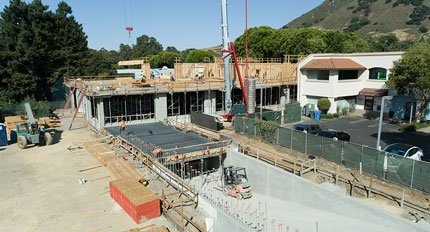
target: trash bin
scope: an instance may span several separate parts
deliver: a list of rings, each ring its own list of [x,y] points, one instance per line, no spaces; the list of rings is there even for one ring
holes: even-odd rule
[[[7,139],[6,126],[4,124],[0,123],[0,146],[4,146],[8,145]]]
[[[315,111],[313,110],[312,110],[309,112],[309,116],[312,120],[315,116]]]
[[[321,111],[319,110],[315,111],[314,112],[314,117],[315,115],[314,119],[316,120],[320,120],[321,115]]]

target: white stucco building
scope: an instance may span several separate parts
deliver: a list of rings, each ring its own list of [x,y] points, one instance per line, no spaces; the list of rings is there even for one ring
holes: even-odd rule
[[[389,69],[393,67],[393,62],[401,58],[403,52],[385,52],[383,53],[363,53],[341,54],[312,54],[301,60],[298,66],[298,96],[301,106],[308,104],[317,104],[318,99],[322,97],[326,97],[331,101],[331,106],[328,113],[336,113],[337,109],[348,108],[352,111],[358,110],[375,111],[380,111],[382,96],[388,95],[388,91],[384,83],[388,80]],[[384,109],[387,113],[389,108],[386,104]]]

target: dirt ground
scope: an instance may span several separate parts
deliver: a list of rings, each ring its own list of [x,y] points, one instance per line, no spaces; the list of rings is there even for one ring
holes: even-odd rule
[[[391,197],[383,196],[376,194],[371,194],[371,198],[367,198],[367,191],[358,188],[354,188],[353,197],[357,198],[369,204],[393,214],[403,217],[410,220],[416,220],[417,218],[411,214],[415,214],[419,217],[430,219],[430,211],[428,207],[430,206],[430,195],[417,190],[379,180],[370,175],[364,174],[360,175],[359,171],[349,169],[342,166],[339,169],[339,175],[349,180],[351,182],[346,183],[338,181],[338,186],[342,187],[345,191],[345,194],[350,194],[351,188],[351,184],[355,176],[359,180],[356,182],[369,186],[370,184],[370,179],[372,179],[372,188],[395,197],[401,198],[403,189],[405,192],[405,200],[427,209],[424,213],[404,206],[404,209],[400,208],[400,202],[395,200]],[[263,140],[252,136],[242,135],[234,133],[230,127],[223,131],[223,134],[233,138],[237,142],[244,142],[253,144],[255,146],[263,147],[267,150],[277,153],[288,158],[303,162],[309,160],[307,155],[287,149],[283,147],[270,144]],[[336,178],[318,173],[309,172],[303,176],[303,177],[319,184],[326,182],[334,183]],[[317,169],[326,170],[332,173],[336,173],[337,165],[316,156],[317,162]]]
[[[111,198],[109,194],[109,181],[115,178],[105,166],[81,172],[79,170],[100,165],[97,160],[84,149],[72,152],[67,149],[75,141],[87,141],[95,139],[95,135],[89,132],[85,126],[83,118],[76,118],[71,131],[67,130],[71,120],[71,114],[67,116],[59,126],[49,131],[54,135],[54,144],[50,146],[31,146],[23,151],[15,144],[0,148],[0,219],[1,231],[88,231],[124,231],[134,228],[143,227],[154,224],[167,226],[170,231],[175,231],[170,222],[163,216],[141,223],[137,225]],[[82,178],[88,181],[82,185],[77,181]]]

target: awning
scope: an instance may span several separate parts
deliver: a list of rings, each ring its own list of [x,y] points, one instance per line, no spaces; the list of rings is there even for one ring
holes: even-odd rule
[[[387,89],[383,89],[367,88],[363,88],[359,93],[360,96],[368,96],[379,97],[386,96],[388,95],[388,91]]]
[[[328,59],[313,59],[301,68],[303,71],[303,69],[308,70],[364,70],[367,68],[362,65],[350,59],[340,58],[338,59],[332,58]]]

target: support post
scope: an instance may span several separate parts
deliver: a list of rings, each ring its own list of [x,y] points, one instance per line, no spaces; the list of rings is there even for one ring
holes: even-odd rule
[[[403,208],[405,196],[405,191],[403,188],[402,193],[400,205],[400,208]]]
[[[413,186],[414,172],[415,166],[415,162],[417,161],[413,160],[413,164],[411,173],[410,188],[414,187]]]

